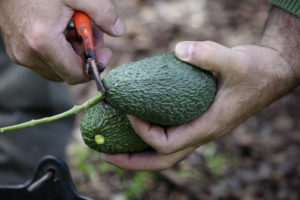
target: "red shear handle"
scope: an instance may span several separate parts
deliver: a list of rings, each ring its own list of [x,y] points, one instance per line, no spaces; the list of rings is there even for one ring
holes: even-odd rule
[[[77,10],[74,14],[73,18],[75,26],[76,29],[78,34],[82,37],[84,44],[85,52],[88,54],[89,51],[90,53],[89,49],[93,51],[94,53],[95,49],[94,47],[93,30],[92,25],[90,19],[85,13],[78,11]]]

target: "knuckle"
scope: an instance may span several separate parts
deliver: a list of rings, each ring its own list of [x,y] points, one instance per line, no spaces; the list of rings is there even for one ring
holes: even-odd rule
[[[108,1],[105,2],[107,2],[104,7],[103,13],[111,13],[116,14],[116,10],[114,4],[112,2]]]
[[[242,65],[238,65],[240,66],[236,69],[236,76],[241,77],[245,77],[249,75],[248,68]]]
[[[237,55],[234,60],[233,58],[233,64],[232,62],[233,67],[235,70],[235,74],[239,77],[245,77],[249,75],[249,70],[250,62],[252,62],[250,57],[241,52],[238,57]]]
[[[8,49],[7,47],[6,51],[8,56],[12,61],[16,63],[16,60],[14,54],[11,49]]]
[[[72,77],[66,80],[66,82],[70,85],[74,85],[87,82],[88,81],[90,80],[86,77],[88,76],[81,76],[79,77]]]
[[[45,26],[39,24],[35,24],[32,29],[30,33],[26,34],[25,37],[28,43],[29,47],[32,50],[36,52],[40,52],[44,51],[45,48],[47,44],[48,29],[44,27]]]
[[[81,1],[71,0],[64,0],[66,4],[70,7],[75,9],[76,8],[80,7],[80,5]]]
[[[22,51],[18,50],[16,50],[14,54],[14,62],[19,65],[26,65],[26,57]]]
[[[173,150],[174,149],[168,146],[162,146],[158,148],[158,152],[162,154],[170,154],[174,152]]]
[[[213,63],[212,62],[212,56],[216,48],[215,46],[216,46],[214,42],[210,41],[203,41],[205,42],[198,43],[197,42],[193,52],[192,53],[192,58],[194,58],[199,57],[201,61],[207,64]],[[203,52],[204,53],[199,53],[199,51]]]
[[[86,82],[86,81],[79,80],[75,79],[70,79],[72,80],[67,80],[67,83],[70,85],[74,85]]]
[[[207,41],[203,41],[202,43],[203,47],[205,47],[207,49],[215,49],[215,47],[216,43],[212,41],[208,40]]]
[[[10,57],[13,62],[19,65],[26,65],[26,58],[27,60],[25,53],[24,55],[24,51],[23,51],[18,48],[13,48],[12,50],[8,52],[8,56]]]

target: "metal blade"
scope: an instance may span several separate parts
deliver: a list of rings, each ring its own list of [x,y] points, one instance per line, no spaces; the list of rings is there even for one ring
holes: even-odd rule
[[[90,65],[91,63],[91,77],[94,81],[95,80],[98,90],[104,95],[105,95],[106,91],[105,87],[104,86],[100,76],[96,65],[95,60],[91,60]]]

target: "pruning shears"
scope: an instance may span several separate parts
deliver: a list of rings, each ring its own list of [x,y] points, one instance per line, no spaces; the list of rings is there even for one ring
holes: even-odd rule
[[[104,95],[106,91],[104,86],[101,80],[100,73],[104,70],[105,66],[100,62],[98,62],[96,56],[95,51],[93,31],[93,27],[90,19],[84,12],[76,11],[73,16],[73,23],[71,22],[67,30],[72,45],[77,52],[81,57],[83,61],[83,66],[84,72],[88,77],[96,82],[97,87],[100,92]]]

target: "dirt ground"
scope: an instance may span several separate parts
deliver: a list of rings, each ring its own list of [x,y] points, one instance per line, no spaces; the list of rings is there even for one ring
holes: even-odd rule
[[[110,199],[114,200],[133,199],[179,200],[192,199],[208,200],[213,199],[224,199],[267,200],[286,199],[295,200],[300,199],[300,116],[300,87],[263,111],[253,116],[225,136],[198,149],[185,160],[181,162],[171,169],[160,172],[128,172],[118,169],[103,162],[99,154],[84,148],[78,127],[74,131],[74,137],[69,150],[71,169],[75,182],[81,193],[95,199]],[[267,1],[255,0],[236,1],[232,0],[216,0],[212,1],[204,0],[115,0],[116,5],[127,26],[127,35],[121,38],[104,37],[106,46],[112,49],[113,55],[109,64],[110,68],[122,64],[167,51],[172,51],[176,43],[183,40],[212,40],[228,46],[258,43],[261,36],[269,8]],[[73,86],[72,90],[78,101],[82,102],[95,94],[96,89],[94,84],[90,83],[78,86]]]

